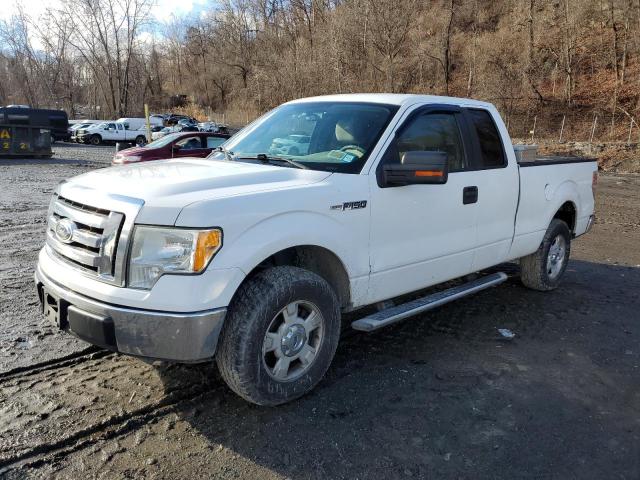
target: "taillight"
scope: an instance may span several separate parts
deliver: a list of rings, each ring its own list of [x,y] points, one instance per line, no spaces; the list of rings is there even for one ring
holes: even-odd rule
[[[595,200],[596,186],[597,188],[598,178],[598,172],[599,171],[595,170],[592,175],[592,192]]]

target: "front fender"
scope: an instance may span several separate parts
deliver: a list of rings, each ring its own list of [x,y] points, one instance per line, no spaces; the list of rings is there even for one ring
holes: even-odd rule
[[[366,246],[366,238],[358,238],[358,234],[337,219],[318,213],[306,211],[290,211],[265,218],[229,238],[225,232],[224,246],[214,260],[216,268],[229,268],[238,267],[247,274],[268,257],[287,248],[305,245],[322,247],[334,253],[342,262],[350,278],[368,274],[368,258]]]

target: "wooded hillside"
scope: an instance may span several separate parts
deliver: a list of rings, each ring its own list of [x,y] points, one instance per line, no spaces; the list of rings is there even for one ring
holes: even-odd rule
[[[0,104],[17,103],[65,108],[73,116],[82,106],[84,115],[110,117],[139,114],[145,101],[156,111],[181,103],[181,94],[206,112],[227,112],[227,118],[249,119],[289,99],[312,95],[341,92],[412,92],[471,97],[492,101],[499,107],[513,135],[525,137],[536,122],[536,136],[557,136],[565,116],[564,138],[588,139],[596,114],[596,139],[627,140],[630,131],[637,140],[640,130],[631,120],[640,118],[640,0],[223,0],[196,19],[177,19],[163,26],[151,23],[152,2],[148,0],[62,0],[62,5],[39,19],[29,18],[28,9],[0,26]]]

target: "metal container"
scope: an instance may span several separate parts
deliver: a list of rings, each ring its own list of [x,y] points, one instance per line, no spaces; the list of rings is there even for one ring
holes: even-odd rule
[[[515,153],[517,162],[528,162],[535,161],[538,157],[538,145],[525,145],[519,144],[513,146]]]
[[[51,128],[48,116],[35,109],[9,108],[0,108],[0,158],[27,157],[48,158],[52,156],[51,141]]]

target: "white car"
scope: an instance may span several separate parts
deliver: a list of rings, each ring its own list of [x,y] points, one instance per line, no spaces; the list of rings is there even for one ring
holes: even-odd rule
[[[153,141],[157,140],[169,134],[178,132],[182,130],[182,127],[181,127],[177,125],[173,126],[165,127],[164,128],[156,132],[152,132],[151,135]]]
[[[124,354],[181,362],[216,361],[224,380],[240,396],[259,405],[277,405],[302,396],[320,381],[332,361],[340,337],[342,314],[370,305],[375,312],[357,316],[350,327],[369,332],[500,283],[508,277],[504,272],[486,273],[470,281],[465,276],[510,261],[519,261],[523,285],[544,292],[558,287],[567,266],[572,242],[589,230],[594,220],[594,188],[597,177],[597,162],[581,158],[552,158],[518,162],[506,128],[494,105],[469,99],[397,94],[351,94],[296,100],[274,109],[227,141],[219,151],[206,159],[181,158],[95,170],[59,184],[50,203],[45,247],[40,251],[35,280],[45,315],[52,323],[86,341]],[[308,151],[292,159],[268,153],[270,145],[286,131],[312,131]],[[457,285],[404,303],[398,297],[459,278]]]
[[[292,134],[282,138],[275,138],[270,147],[269,152],[276,155],[292,155],[290,156],[306,155],[309,149],[310,135]]]

